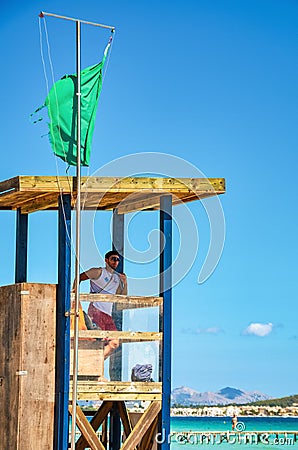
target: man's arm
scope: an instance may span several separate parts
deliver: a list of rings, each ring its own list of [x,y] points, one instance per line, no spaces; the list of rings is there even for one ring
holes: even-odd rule
[[[82,273],[81,272],[79,279],[79,284],[82,280],[83,281],[90,279],[97,279],[100,277],[102,270],[102,268],[92,268]],[[76,278],[73,283],[72,290],[74,290],[76,285]]]
[[[127,278],[125,274],[121,274],[119,273],[120,282],[116,292],[116,294],[125,295],[127,295]]]

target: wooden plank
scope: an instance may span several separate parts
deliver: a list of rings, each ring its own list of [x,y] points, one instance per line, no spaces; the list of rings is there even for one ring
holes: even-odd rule
[[[115,305],[115,309],[118,310],[138,309],[143,308],[147,308],[158,307],[158,305],[151,302],[152,303],[141,302],[143,303],[137,303],[133,302],[131,303],[116,303]]]
[[[17,190],[19,187],[19,176],[17,176],[0,182],[0,194],[13,190]]]
[[[139,446],[138,450],[152,450],[152,449],[157,447],[157,443],[155,439],[154,439],[157,434],[158,430],[157,426],[158,424],[158,416],[156,416],[156,417],[152,423],[151,427],[148,429],[143,438]]]
[[[135,393],[131,392],[127,393],[111,393],[91,392],[85,393],[87,392],[78,392],[77,399],[80,400],[86,400],[91,401],[89,400],[100,401],[142,401],[140,400],[149,401],[161,401],[162,397],[162,393],[155,393],[151,392],[145,393]]]
[[[56,308],[56,285],[44,284],[22,283],[20,287],[23,320],[22,324],[23,334],[20,366],[19,370],[27,370],[27,375],[21,377],[20,395],[21,399],[19,432],[20,446],[21,450],[36,448],[52,449],[53,444],[54,424],[55,384],[55,358],[56,336],[55,320]]]
[[[90,422],[90,424],[94,431],[96,432],[102,423],[105,422],[106,418],[113,406],[113,402],[103,402],[96,413],[92,418]],[[78,440],[76,443],[76,450],[84,450],[88,445],[86,438],[82,435]]]
[[[136,211],[147,210],[160,210],[160,197],[169,193],[165,191],[162,193],[160,193],[154,196],[148,196],[148,200],[143,200],[138,202],[130,201],[130,199],[122,201],[118,207],[119,211],[123,214]],[[201,192],[199,195],[194,192],[189,193],[183,192],[171,192],[173,205],[177,206],[185,203],[202,199],[204,196],[209,197],[221,194],[221,191],[205,191],[205,193]]]
[[[112,303],[110,302],[116,303],[120,306],[121,304],[125,308],[126,306],[131,308],[135,306],[136,308],[140,305],[146,306],[146,307],[150,306],[155,307],[161,305],[163,301],[163,297],[151,296],[136,296],[114,295],[96,294],[84,293],[80,293],[80,302],[107,302]],[[74,294],[72,294],[72,298],[74,298]]]
[[[136,382],[109,382],[87,381],[78,381],[78,400],[109,400],[113,401],[132,400],[161,400],[161,383],[155,382],[142,383]],[[72,388],[70,390],[71,393]]]
[[[88,338],[109,339],[118,339],[122,342],[141,342],[158,341],[162,340],[162,333],[158,332],[151,332],[119,331],[97,330],[79,330],[79,338],[84,338],[84,339]],[[73,337],[73,331],[71,331],[71,337]]]
[[[94,430],[87,419],[79,406],[77,404],[76,409],[76,424],[80,430],[82,435],[83,435],[87,442],[91,450],[105,450],[105,448],[98,438],[95,431]],[[71,405],[69,405],[69,411],[71,415],[73,410]]]
[[[102,424],[102,427],[101,440],[105,448],[107,448],[108,444],[108,418],[106,417]]]
[[[29,200],[35,197],[34,193],[27,192],[13,191],[9,191],[11,192],[4,193],[0,195],[0,207],[2,207],[2,205],[11,207],[11,209],[16,209],[18,208],[18,204],[23,202],[25,200]]]
[[[3,449],[18,449],[18,426],[19,418],[18,418],[20,402],[20,376],[15,376],[20,368],[21,341],[22,337],[21,332],[21,311],[19,298],[17,298],[17,285],[5,286],[0,287],[0,378],[1,382],[0,393],[1,417],[0,424],[0,441]]]
[[[144,413],[136,425],[133,430],[127,438],[121,448],[121,450],[132,450],[139,444],[143,437],[146,432],[149,428],[161,409],[161,403],[157,401],[153,401]]]
[[[158,209],[157,202],[161,194],[170,194],[184,202],[225,193],[225,180],[221,178],[162,178],[134,177],[123,178],[111,177],[82,177],[82,195],[86,194],[83,204],[85,209],[115,209],[119,204],[118,213],[124,213],[131,209]],[[74,207],[76,196],[75,177],[64,177],[22,176],[0,182],[0,209],[15,209],[21,206],[23,214],[39,210],[57,208],[57,198],[59,193],[72,194],[72,207]],[[131,198],[131,194],[137,194],[138,200]],[[124,199],[129,196],[127,203]],[[177,203],[175,198],[173,204]],[[150,195],[150,200],[146,199]]]
[[[88,192],[104,193],[109,192],[125,192],[129,193],[133,192],[137,192],[141,190],[150,190],[151,193],[164,191],[168,192],[189,192],[190,190],[194,192],[203,191],[218,190],[222,192],[225,189],[224,178],[173,178],[151,177],[128,177],[124,178],[110,177],[81,177],[81,193]],[[57,192],[70,193],[76,191],[75,186],[75,177],[37,176],[23,176],[15,178],[19,181],[19,190],[24,191],[34,190],[32,191]],[[3,186],[10,185],[9,180],[2,182]]]
[[[22,202],[18,202],[19,207],[20,206],[22,213],[28,213],[28,214],[36,211],[48,209],[54,207],[56,210],[58,207],[58,202],[59,194],[55,192],[56,193],[43,193],[33,198],[32,197]]]
[[[124,214],[130,212],[151,208],[151,209],[159,205],[159,201],[161,193],[160,192],[156,193],[152,193],[151,190],[144,193],[137,193],[129,196],[120,203],[117,208],[120,214]]]
[[[79,339],[78,346],[78,375],[81,376],[81,375],[85,376],[87,375],[91,376],[104,377],[104,342],[97,340],[87,340]],[[70,361],[70,374],[73,374],[73,339],[71,340]]]
[[[123,201],[118,207],[119,211],[123,214],[136,211],[153,210],[159,210],[160,200],[162,193],[155,196],[145,201],[145,200],[139,202],[135,202]],[[178,197],[173,195],[173,205],[181,204],[187,202],[196,200],[200,199],[194,194],[185,196],[180,193]]]
[[[82,193],[86,190],[100,192],[126,192],[131,193],[143,190],[151,190],[151,192],[157,192],[161,190],[187,190],[189,185],[196,187],[199,184],[203,186],[207,185],[205,178],[196,179],[186,178],[179,179],[175,178],[149,177],[128,177],[124,178],[110,177],[82,177]],[[203,180],[198,183],[194,180]]]
[[[19,176],[19,191],[32,191],[37,192],[35,191],[50,192],[59,192],[61,191],[66,194],[70,193],[74,190],[73,188],[74,178],[72,177],[64,176],[60,177],[56,176]]]
[[[85,392],[118,393],[151,393],[149,392],[157,393],[161,393],[162,384],[159,382],[133,382],[109,381],[105,382],[93,381],[82,381],[78,380],[78,392]],[[69,387],[72,388],[72,382]]]
[[[117,403],[120,417],[122,422],[125,435],[128,436],[132,431],[132,425],[127,411],[126,406],[124,401],[120,401]]]
[[[34,448],[53,450],[53,429],[55,381],[55,321],[56,285],[20,283],[16,285],[0,287],[0,375],[2,382],[0,389],[1,418],[0,425],[0,435],[1,449],[30,450]]]
[[[207,179],[209,182],[199,184],[199,188],[191,179],[190,186],[186,184],[184,189],[182,188],[178,189],[173,187],[170,192],[173,197],[173,205],[176,205],[209,197],[221,194],[225,192],[225,183],[220,181],[217,179]],[[162,195],[169,194],[169,190],[165,190],[162,192],[160,191],[155,194],[148,190],[146,194],[136,194],[136,196],[130,196],[121,202],[117,208],[119,212],[123,214],[131,212],[149,209],[152,210],[159,210],[160,200]]]
[[[108,192],[103,195],[100,193],[93,193],[87,192],[84,202],[84,209],[108,210],[114,210],[117,208],[118,204],[125,200],[128,194],[127,192],[115,192],[117,193]]]

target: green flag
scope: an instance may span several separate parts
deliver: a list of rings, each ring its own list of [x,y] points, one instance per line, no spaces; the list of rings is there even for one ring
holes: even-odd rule
[[[77,165],[77,75],[67,75],[55,83],[51,89],[45,101],[45,105],[48,109],[48,113],[50,120],[49,126],[50,132],[50,140],[54,153],[70,165]],[[102,71],[110,44],[110,40],[104,52],[103,60],[100,63],[85,69],[81,72],[81,163],[84,167],[89,165],[92,139],[98,101],[102,86]]]

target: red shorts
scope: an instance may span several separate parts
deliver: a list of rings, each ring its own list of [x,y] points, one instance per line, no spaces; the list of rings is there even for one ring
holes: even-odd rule
[[[118,331],[117,330],[116,326],[111,316],[101,311],[97,308],[91,303],[90,304],[88,309],[88,313],[94,323],[99,326],[102,330],[114,331]]]

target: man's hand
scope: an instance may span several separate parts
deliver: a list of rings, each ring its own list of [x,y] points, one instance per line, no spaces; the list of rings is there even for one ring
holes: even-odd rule
[[[120,279],[124,286],[125,284],[126,286],[127,280],[127,278],[125,274],[120,273],[119,275]]]

